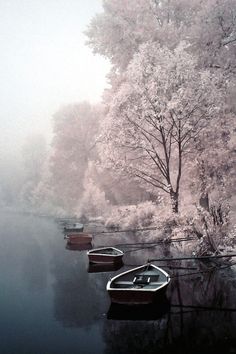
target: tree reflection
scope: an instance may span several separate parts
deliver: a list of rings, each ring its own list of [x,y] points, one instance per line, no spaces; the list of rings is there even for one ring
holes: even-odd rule
[[[53,285],[54,297],[54,315],[56,320],[62,322],[63,326],[68,327],[84,327],[92,325],[94,321],[102,317],[102,315],[106,306],[106,296],[104,299],[105,287],[108,275],[104,274],[88,274],[86,270],[88,260],[86,254],[81,252],[79,254],[76,252],[64,252],[58,258],[56,252],[53,259],[52,270],[55,280]]]
[[[190,276],[177,277],[173,278],[167,294],[171,302],[170,310],[159,319],[146,321],[112,320],[107,320],[104,324],[104,340],[106,343],[106,353],[116,354],[121,353],[137,354],[168,353],[184,352],[187,353],[201,353],[230,352],[236,352],[236,322],[235,289],[233,277],[230,272],[225,273],[216,271],[216,272],[206,273]]]
[[[38,291],[47,288],[47,263],[43,252],[39,243],[35,240],[28,242],[25,255],[22,259],[22,272],[23,278],[25,282],[28,286],[30,290]]]

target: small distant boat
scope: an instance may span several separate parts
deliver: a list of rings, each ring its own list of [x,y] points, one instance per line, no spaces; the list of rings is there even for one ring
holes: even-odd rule
[[[88,257],[90,262],[93,263],[112,263],[121,262],[124,252],[116,248],[112,247],[101,247],[103,248],[99,248],[93,249],[87,252]]]
[[[64,237],[69,245],[82,244],[86,244],[91,243],[92,239],[92,235],[87,233],[79,232],[81,233],[74,233],[68,234]]]
[[[78,218],[74,217],[59,217],[61,218],[57,218],[54,220],[58,223],[74,223],[79,221]]]
[[[165,271],[158,267],[149,263],[124,272],[114,277],[108,281],[107,286],[107,290],[110,296],[112,302],[122,304],[134,305],[145,304],[150,304],[161,298],[165,293],[167,286],[170,281],[170,276]]]
[[[68,225],[64,226],[64,231],[65,233],[72,232],[83,232],[84,228],[84,225],[80,223],[75,223]]]

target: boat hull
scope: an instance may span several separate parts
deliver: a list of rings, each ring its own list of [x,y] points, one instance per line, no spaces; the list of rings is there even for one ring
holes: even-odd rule
[[[130,290],[126,289],[127,290],[121,289],[114,289],[108,290],[109,295],[112,303],[128,305],[143,305],[152,304],[162,300],[166,293],[167,284],[166,286],[156,291],[152,291],[144,290],[146,291],[134,290],[135,289]]]
[[[106,255],[92,254],[88,254],[89,262],[94,263],[102,264],[107,263],[105,264],[121,263],[123,255],[123,254],[115,256],[111,255]]]
[[[65,239],[67,239],[67,243],[70,245],[87,244],[91,243],[92,241],[92,235],[90,234],[85,234],[81,233],[71,234],[71,233],[66,235]]]

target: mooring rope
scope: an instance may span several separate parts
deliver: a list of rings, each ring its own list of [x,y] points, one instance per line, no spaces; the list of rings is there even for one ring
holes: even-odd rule
[[[236,255],[236,253],[231,253],[233,254],[214,255],[204,256],[199,256],[187,257],[189,256],[183,257],[177,257],[163,258],[149,259],[148,262],[161,261],[169,261],[186,260],[205,260],[219,258],[228,258],[235,257]]]
[[[236,312],[236,308],[227,308],[204,306],[185,305],[179,304],[170,304],[171,307],[180,308],[178,307],[189,308],[195,310],[213,311],[230,312]],[[173,314],[176,314],[174,311]]]
[[[92,233],[95,235],[93,236],[96,236],[101,234],[105,234],[120,233],[128,232],[145,231],[156,230],[159,228],[157,227],[148,227],[150,228],[145,228],[129,229],[125,229],[106,231],[100,231]]]
[[[230,264],[218,267],[212,267],[209,269],[203,271],[191,272],[192,273],[188,272],[188,273],[174,275],[170,276],[171,279],[185,276],[196,275],[213,272],[214,271],[221,270],[232,267],[232,266],[236,265],[236,262],[232,262],[234,263],[230,263]],[[197,269],[195,268],[191,268],[185,267],[187,268],[181,267],[176,267],[176,268],[166,265],[161,266],[164,268],[175,269]],[[137,267],[141,265],[139,264],[130,264],[126,263],[123,265],[131,267]]]
[[[185,241],[198,240],[198,238],[196,237],[181,237],[183,238],[167,239],[161,239],[157,241],[149,242],[145,242],[127,243],[121,243],[114,245],[118,247],[130,246],[141,245],[139,246],[146,245],[153,245],[162,244],[166,244],[174,242],[181,242]]]
[[[110,247],[123,247],[121,248],[128,247],[136,247],[133,249],[131,249],[124,251],[125,254],[133,252],[136,252],[145,249],[154,248],[158,246],[159,245],[163,244],[163,245],[172,243],[173,242],[182,242],[187,241],[196,240],[196,238],[178,238],[174,239],[164,239],[154,242],[144,242],[130,243],[116,244]],[[101,247],[107,247],[107,245],[102,245],[104,246],[98,246]]]

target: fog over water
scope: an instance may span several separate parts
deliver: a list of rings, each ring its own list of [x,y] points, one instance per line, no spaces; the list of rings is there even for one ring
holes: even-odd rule
[[[236,353],[235,258],[236,250],[236,124],[236,0],[165,0],[67,0],[0,0],[0,83],[0,221],[2,226],[0,254],[0,354],[87,354],[153,354],[184,353],[197,354]],[[116,283],[116,303],[112,303],[106,290],[107,281],[114,275],[136,266],[151,262],[168,271],[171,281],[162,300],[143,306],[120,306],[119,295],[131,305],[137,305],[136,296],[147,294],[156,281],[137,285]],[[89,264],[87,250],[102,247],[119,247],[124,252],[123,263],[105,265]],[[73,235],[74,245],[69,233],[75,222],[83,223],[83,231]],[[92,243],[80,245],[88,235]]]
[[[0,43],[1,47],[0,70],[1,85],[0,90],[0,122],[1,136],[0,143],[1,159],[10,154],[14,156],[21,148],[28,136],[37,133],[44,135],[49,142],[51,137],[51,118],[61,105],[86,100],[93,102],[98,102],[105,85],[105,76],[109,68],[108,62],[100,56],[94,56],[89,48],[84,43],[86,39],[83,33],[93,16],[102,9],[102,0],[94,0],[87,2],[80,0],[72,0],[66,1],[60,0],[24,1],[10,0],[0,2],[1,19],[0,24]]]
[[[170,251],[169,246],[141,249],[125,253],[124,264],[119,270],[111,269],[103,270],[90,267],[85,249],[67,249],[61,228],[53,219],[29,215],[0,212],[0,220],[5,232],[1,234],[0,263],[0,283],[1,287],[0,300],[0,327],[1,333],[0,354],[48,353],[53,354],[77,353],[90,354],[96,353],[101,354],[135,353],[139,354],[162,353],[235,353],[236,344],[235,279],[235,268],[194,274],[187,276],[176,277],[175,269],[166,269],[173,278],[167,290],[166,302],[144,309],[137,307],[134,311],[112,305],[106,290],[106,284],[109,278],[147,259]],[[124,243],[135,242],[137,234],[127,233],[122,236],[117,234],[109,235],[98,235],[93,237],[92,246],[99,247],[105,243],[109,245],[123,243],[124,250],[128,250]],[[181,275],[195,272],[187,268],[177,271]],[[100,229],[101,225],[91,224],[87,226],[92,230]],[[202,264],[204,270],[206,265]]]

